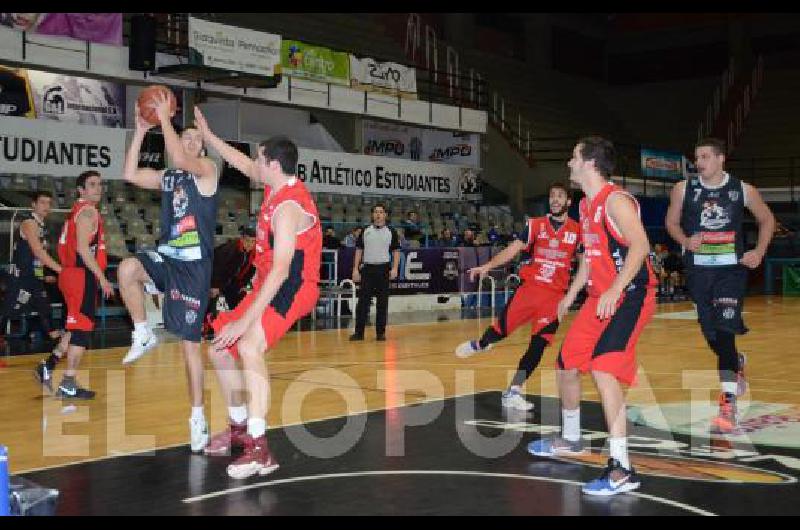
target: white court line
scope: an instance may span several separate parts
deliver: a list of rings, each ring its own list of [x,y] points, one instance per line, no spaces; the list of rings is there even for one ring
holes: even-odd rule
[[[473,476],[516,479],[559,483],[583,487],[584,483],[565,479],[515,474],[481,472],[469,471],[428,470],[394,470],[390,471],[367,471],[305,476],[256,483],[184,499],[181,501],[188,504],[226,495],[259,488],[291,483],[325,479],[361,476],[403,475],[442,475]],[[626,494],[680,508],[693,513],[706,516],[716,516],[716,514],[684,503],[652,495],[641,493],[633,491]]]

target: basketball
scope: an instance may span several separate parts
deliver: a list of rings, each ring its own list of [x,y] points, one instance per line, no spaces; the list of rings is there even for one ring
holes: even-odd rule
[[[174,116],[176,111],[177,103],[174,93],[170,89],[163,85],[151,85],[140,92],[137,100],[140,112],[144,120],[153,125],[159,125],[159,120],[154,106],[156,101],[156,97],[160,91],[167,94],[170,104],[170,116]]]

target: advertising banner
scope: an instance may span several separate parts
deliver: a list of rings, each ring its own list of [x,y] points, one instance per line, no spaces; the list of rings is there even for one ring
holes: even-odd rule
[[[189,63],[258,75],[273,76],[279,73],[275,68],[280,64],[281,44],[281,36],[207,21],[189,16],[188,38],[189,54]]]
[[[108,127],[124,127],[125,101],[125,85],[105,81],[34,70],[27,70],[37,119],[53,120]]]
[[[20,30],[44,35],[63,36],[91,42],[121,46],[123,42],[122,35],[122,13],[0,13],[0,25]]]
[[[121,179],[125,152],[127,131],[123,129],[113,129],[47,120],[32,120],[20,117],[0,117],[0,173],[16,173],[32,175],[75,176],[86,170],[94,169],[100,171],[104,179]]]
[[[351,154],[342,152],[320,151],[300,148],[299,153],[298,176],[312,192],[337,193],[355,195],[367,194],[380,195],[399,195],[435,199],[462,199],[463,190],[471,191],[469,178],[474,178],[474,170],[449,164],[434,163]]]
[[[358,58],[350,54],[351,87],[356,89],[379,92],[411,98],[416,98],[417,89],[416,82],[416,70],[407,66],[390,62],[380,62],[370,58]]]
[[[459,292],[460,288],[459,263],[461,248],[426,248],[422,249],[402,249],[398,272],[398,278],[390,283],[390,294],[395,295],[416,294],[421,293],[434,294]],[[339,250],[338,261],[338,271],[337,286],[343,279],[351,279],[355,248],[344,248]]]
[[[60,36],[65,36],[80,40],[112,45],[123,46],[123,20],[122,13],[43,13],[34,32],[38,34]]]
[[[426,129],[400,124],[367,120],[362,120],[363,154],[458,165],[463,166],[480,167],[479,134]]]
[[[679,153],[666,152],[647,149],[641,149],[641,160],[642,174],[646,177],[670,181],[680,181],[683,177],[683,156]]]
[[[334,51],[324,47],[311,45],[295,40],[282,40],[281,45],[281,68],[283,74],[314,81],[345,86],[350,86],[350,62],[349,53]]]
[[[42,13],[0,13],[0,25],[23,31],[34,31],[40,20]]]

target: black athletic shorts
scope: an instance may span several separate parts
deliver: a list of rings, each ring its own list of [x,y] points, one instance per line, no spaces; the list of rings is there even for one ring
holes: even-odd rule
[[[687,286],[690,296],[697,306],[698,320],[704,335],[707,339],[712,341],[716,339],[716,331],[721,330],[736,334],[745,334],[748,330],[744,324],[742,314],[744,298],[746,292],[748,271],[744,266],[738,265],[730,267],[703,267],[691,266],[687,268]]]
[[[155,251],[144,251],[134,255],[141,263],[157,289],[164,294],[163,317],[165,328],[185,340],[193,342],[200,342],[202,333],[202,325],[209,300],[209,293],[211,277],[211,263],[204,261],[181,261],[161,254]]]

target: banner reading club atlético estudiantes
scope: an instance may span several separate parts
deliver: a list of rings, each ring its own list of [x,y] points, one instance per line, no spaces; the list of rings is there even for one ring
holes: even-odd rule
[[[312,192],[317,192],[356,195],[368,194],[375,195],[401,195],[432,199],[461,199],[463,194],[471,191],[474,185],[475,169],[447,164],[422,162],[384,157],[360,155],[338,152],[322,151],[300,148],[299,153],[298,176]]]

